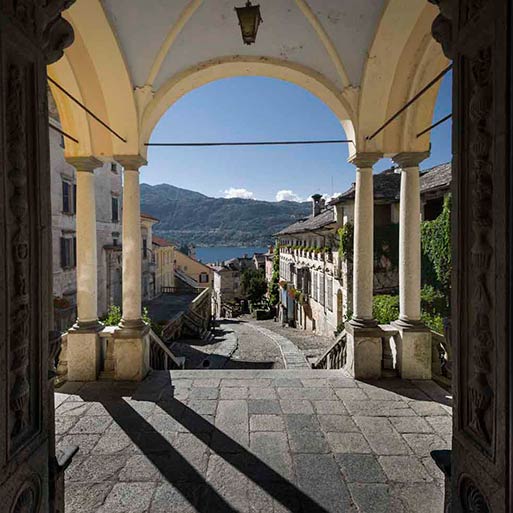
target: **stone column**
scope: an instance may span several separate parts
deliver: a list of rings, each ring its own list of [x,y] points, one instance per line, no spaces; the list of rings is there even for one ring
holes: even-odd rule
[[[415,379],[429,379],[431,375],[431,338],[430,333],[421,322],[421,248],[420,225],[421,221],[420,198],[420,184],[419,163],[429,156],[429,152],[406,152],[395,155],[393,159],[399,166],[401,171],[399,244],[399,280],[400,314],[395,324],[399,331],[397,347],[398,352],[397,359],[402,378]]]
[[[357,167],[356,180],[354,221],[353,280],[353,318],[345,325],[348,336],[346,369],[356,378],[379,378],[381,374],[382,346],[379,329],[372,313],[373,287],[374,253],[373,247],[374,233],[374,211],[373,166],[382,155],[378,153],[358,153],[349,161]]]
[[[373,165],[380,158],[382,154],[370,153],[363,153],[355,156],[350,162],[357,167],[355,194],[354,221],[353,281],[353,318],[350,323],[357,327],[369,327],[376,326],[376,322],[373,318],[372,311],[373,285],[374,257],[374,214]]]
[[[142,289],[141,285],[142,275],[142,248],[140,202],[139,168],[147,163],[145,159],[138,155],[125,155],[113,157],[124,167],[123,180],[122,242],[122,319],[116,334],[114,349],[115,373],[115,379],[141,381],[149,369],[149,341],[148,337],[149,327],[142,319]]]
[[[98,333],[102,328],[97,316],[97,237],[96,216],[95,183],[94,170],[102,166],[102,162],[93,157],[74,157],[66,160],[76,168],[76,208],[76,245],[77,307],[78,317],[76,323],[68,333],[68,381],[83,381],[96,380],[98,375],[100,362],[100,342]]]

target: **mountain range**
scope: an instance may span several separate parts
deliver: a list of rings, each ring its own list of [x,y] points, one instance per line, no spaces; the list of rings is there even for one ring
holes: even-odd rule
[[[200,193],[166,184],[155,185],[141,184],[141,211],[157,218],[161,221],[152,228],[157,235],[171,240],[176,244],[185,244],[192,243],[198,246],[265,246],[272,242],[272,235],[288,225],[308,216],[311,211],[311,204],[307,202],[282,201],[274,202],[236,198],[213,198]]]

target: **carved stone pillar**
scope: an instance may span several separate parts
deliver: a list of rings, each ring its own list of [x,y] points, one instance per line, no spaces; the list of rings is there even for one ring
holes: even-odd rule
[[[54,401],[55,356],[59,348],[60,336],[51,331],[52,264],[50,184],[46,66],[60,57],[63,49],[73,41],[73,32],[70,25],[60,17],[61,11],[73,2],[26,0],[22,2],[0,1],[0,176],[0,281],[2,290],[0,305],[2,321],[0,325],[0,469],[0,510],[8,512],[35,511],[39,513],[55,513],[64,511],[62,469],[66,459],[55,454]]]
[[[354,223],[353,276],[353,318],[346,325],[347,337],[347,359],[346,370],[353,376],[357,378],[379,378],[381,374],[382,351],[381,334],[372,313],[374,266],[374,211],[373,166],[382,155],[378,153],[359,153],[349,161],[357,167],[356,180]]]
[[[431,333],[421,322],[421,248],[420,225],[421,221],[420,200],[420,187],[419,164],[429,156],[429,152],[410,152],[394,155],[393,160],[400,166],[401,174],[400,207],[399,238],[399,288],[400,310],[399,318],[395,323],[399,332],[396,338],[398,367],[401,377],[408,379],[431,379],[432,350]]]
[[[453,204],[452,212],[453,232],[452,333],[454,356],[453,391],[455,402],[451,469],[453,513],[471,512],[500,513],[513,511],[512,493],[513,465],[511,410],[512,404],[512,316],[511,312],[512,274],[511,270],[513,173],[511,108],[513,63],[511,34],[513,28],[511,2],[500,0],[432,0],[441,10],[432,27],[433,36],[440,42],[446,55],[454,60],[453,77]]]
[[[137,381],[142,380],[149,370],[149,327],[142,319],[142,292],[141,288],[142,272],[142,251],[140,201],[139,170],[146,162],[141,156],[116,156],[115,160],[124,166],[123,195],[122,233],[123,280],[122,291],[122,320],[115,335],[114,350],[115,372],[115,379]]]

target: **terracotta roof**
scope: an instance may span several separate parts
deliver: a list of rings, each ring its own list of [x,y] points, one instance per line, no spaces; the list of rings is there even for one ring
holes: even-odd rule
[[[157,245],[161,247],[166,247],[173,246],[173,244],[168,240],[161,237],[155,236],[157,235],[152,235],[152,243]]]
[[[301,220],[283,229],[274,235],[283,235],[297,233],[301,233],[321,229],[335,222],[334,210],[332,207],[328,207],[316,216],[311,216]]]

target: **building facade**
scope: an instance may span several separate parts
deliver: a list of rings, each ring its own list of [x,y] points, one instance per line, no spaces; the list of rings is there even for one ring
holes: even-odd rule
[[[319,195],[313,195],[312,215],[289,226],[278,233],[280,261],[280,294],[279,317],[282,322],[329,336],[341,330],[344,323],[351,318],[352,312],[353,267],[351,246],[344,254],[340,241],[345,231],[351,231],[354,222],[355,200],[355,184],[327,205]],[[373,294],[397,293],[399,285],[398,267],[395,256],[399,250],[392,245],[398,245],[400,175],[392,168],[374,176],[374,219],[375,233],[373,287]],[[434,220],[442,211],[445,195],[449,194],[451,179],[451,165],[447,163],[428,169],[422,173],[420,179],[421,205],[421,219]]]
[[[76,195],[77,185],[75,168],[65,160],[63,150],[63,136],[54,129],[50,129],[49,134],[50,145],[52,224],[54,319],[56,329],[63,331],[71,326],[76,320],[77,285],[76,268],[77,261],[76,244]],[[105,315],[110,304],[120,305],[122,296],[121,283],[121,198],[122,187],[120,166],[115,163],[106,163],[94,172],[95,177],[97,247],[97,306],[100,317]],[[59,120],[50,117],[50,124],[60,129]]]
[[[156,267],[155,270],[155,293],[157,296],[163,293],[174,290],[175,286],[174,259],[175,261],[175,249],[170,241],[152,234],[152,240],[153,254],[155,258]]]

